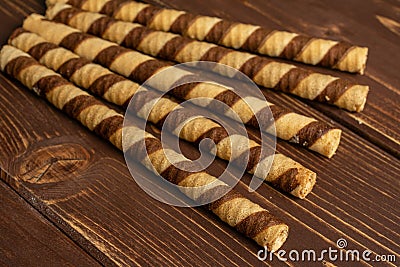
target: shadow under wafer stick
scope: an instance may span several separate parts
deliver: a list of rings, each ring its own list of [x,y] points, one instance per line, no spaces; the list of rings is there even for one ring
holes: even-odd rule
[[[203,16],[172,9],[167,9],[148,4],[132,1],[110,0],[46,0],[47,6],[59,3],[67,3],[88,11],[97,12],[125,21],[143,24],[152,29],[176,33],[195,39],[233,48],[275,57],[283,58],[313,65],[317,65],[350,72],[364,74],[369,48],[357,46],[343,41],[337,41],[307,36],[285,31],[271,30],[259,26],[230,21],[215,17]]]
[[[40,35],[48,41],[64,47],[72,51],[81,56],[107,67],[116,72],[130,79],[143,83],[153,75],[171,65],[166,62],[159,60],[132,50],[121,47],[114,43],[83,33],[78,30],[62,24],[46,20],[42,15],[32,14],[25,19],[23,28]],[[300,115],[277,106],[271,103],[266,103],[262,101],[257,101],[257,106],[256,111],[262,114],[266,107],[271,109],[275,120],[276,135],[280,138],[297,143],[321,154],[328,157],[332,157],[339,145],[341,133],[341,130],[329,126],[325,123],[317,121],[315,119]],[[233,98],[239,100],[235,103],[232,102],[232,93],[227,88],[207,83],[199,83],[192,87],[184,86],[179,89],[172,91],[175,97],[180,98],[189,99],[198,97],[215,98],[233,108],[244,123],[254,127],[253,112],[247,108],[248,106],[243,99]],[[265,122],[260,122],[262,131],[269,132],[270,121],[266,120]],[[180,71],[177,70],[175,76],[183,78],[191,72]]]
[[[7,45],[2,48],[0,55],[1,70],[20,81],[26,86],[48,101],[71,117],[79,121],[86,127],[122,150],[122,130],[124,117],[108,107],[87,93],[72,85],[58,74],[40,64],[27,54],[16,48]],[[134,126],[124,128],[127,136],[133,137],[128,141],[130,154],[142,163],[148,169],[160,175],[168,181],[181,186],[181,191],[189,197],[196,201],[210,198],[219,190],[227,190],[228,186],[205,172],[186,172],[178,169],[168,161],[166,154],[170,153],[187,164],[194,164],[181,155],[167,148],[163,148],[161,142],[149,133]],[[285,241],[288,235],[288,226],[265,209],[249,200],[234,190],[232,190],[221,198],[208,205],[209,209],[213,212],[223,221],[227,223],[241,233],[255,240],[259,245],[268,247],[269,251],[277,251]],[[199,189],[199,185],[210,185]]]
[[[277,188],[303,199],[312,189],[316,180],[316,174],[289,158],[281,154],[269,155],[262,155],[260,145],[244,136],[231,139],[226,130],[219,124],[206,118],[197,116],[190,116],[196,118],[187,123],[178,136],[188,141],[197,143],[206,138],[212,139],[217,149],[217,156],[225,160],[232,161],[248,172],[269,182]],[[100,66],[80,57],[72,52],[47,41],[39,36],[20,28],[14,31],[9,40],[10,44],[28,53],[42,64],[58,72],[75,84],[86,89],[91,92],[102,97],[108,101],[121,106],[126,107],[133,95],[137,92],[139,85]],[[149,116],[149,121],[162,127],[163,119],[181,106],[167,97],[153,106]],[[192,115],[187,112],[180,118],[169,120],[167,127],[171,132],[179,126],[184,118]],[[249,159],[242,158],[243,152],[236,151],[238,142],[247,143]],[[265,162],[272,161],[271,169],[266,173],[267,168],[262,167]],[[140,102],[137,106],[136,114],[143,118]],[[155,99],[159,97],[156,93],[153,97],[151,92],[148,92],[145,97]],[[238,155],[237,159],[232,157],[232,155]],[[141,99],[144,104],[146,99]],[[267,150],[272,152],[272,148]],[[143,87],[141,92],[145,91]],[[235,143],[235,146],[229,145]]]
[[[241,71],[259,85],[299,96],[303,98],[331,104],[352,111],[362,111],[366,102],[369,89],[368,86],[360,85],[344,79],[314,72],[289,64],[279,62],[252,54],[233,50],[205,42],[201,42],[174,34],[151,30],[139,24],[118,21],[106,16],[81,10],[65,4],[58,4],[48,8],[46,15],[49,19],[69,25],[80,30],[120,44],[123,46],[137,50],[147,54],[182,63],[196,61],[210,61],[224,64]]]

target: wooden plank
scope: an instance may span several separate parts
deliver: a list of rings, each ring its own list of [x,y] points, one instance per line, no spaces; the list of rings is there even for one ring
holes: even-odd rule
[[[56,228],[39,213],[28,204],[9,187],[2,181],[0,181],[0,216],[2,219],[0,226],[0,265],[5,266],[54,266],[58,265],[67,266],[100,266],[98,263]],[[2,173],[1,176],[5,178],[6,174]]]
[[[266,92],[268,98],[278,104],[290,107],[300,112],[308,113],[302,109],[297,109],[301,101],[327,115],[336,122],[349,128],[358,134],[394,155],[400,157],[400,134],[399,127],[400,109],[398,104],[400,100],[400,82],[398,72],[400,68],[400,56],[398,52],[400,39],[398,28],[388,22],[382,23],[384,17],[400,24],[400,19],[398,14],[400,7],[398,2],[378,1],[343,1],[316,1],[312,0],[300,1],[283,1],[275,2],[258,0],[250,1],[237,0],[231,1],[218,0],[212,2],[196,0],[190,1],[173,0],[169,1],[153,1],[148,2],[174,8],[186,10],[194,13],[221,17],[227,19],[260,25],[270,29],[280,29],[325,38],[348,41],[360,45],[369,47],[369,57],[365,76],[346,73],[295,63],[298,66],[324,73],[356,81],[370,86],[371,90],[365,110],[360,113],[352,113],[333,107],[293,97],[287,98],[275,93]],[[290,61],[280,60],[278,61],[294,63]]]
[[[321,262],[279,262],[276,257],[272,262],[260,262],[255,255],[260,247],[224,224],[203,208],[176,208],[157,202],[142,191],[130,176],[121,153],[26,90],[13,80],[0,74],[0,167],[10,174],[5,180],[10,185],[34,207],[101,263],[107,265],[176,265],[205,266],[226,265],[251,266],[267,265],[280,266],[292,265],[301,266],[321,266]],[[346,238],[349,249],[371,250],[374,254],[394,254],[399,257],[400,249],[398,220],[400,216],[398,206],[400,163],[385,146],[390,146],[393,142],[372,127],[364,135],[370,139],[372,130],[386,151],[359,136],[352,129],[361,129],[357,122],[352,128],[341,118],[337,119],[326,112],[321,112],[291,97],[282,94],[268,93],[272,99],[291,106],[298,111],[326,121],[334,119],[333,123],[344,130],[343,141],[336,156],[330,161],[304,149],[282,142],[278,142],[278,150],[292,157],[308,167],[318,172],[318,181],[314,191],[306,201],[296,200],[264,185],[254,194],[247,193],[245,185],[251,177],[245,176],[238,189],[261,205],[271,202],[275,204],[271,211],[288,223],[291,228],[290,236],[283,248],[287,251],[294,249],[314,249],[318,251],[332,247],[340,237]],[[241,19],[250,22],[273,23],[278,16],[285,16],[277,11],[261,14],[237,1],[217,1],[218,9],[204,1],[189,2],[174,0],[169,3],[175,7],[190,8],[194,11]],[[32,0],[24,1],[14,1],[23,12],[17,12],[14,19],[2,9],[0,13],[16,23],[7,25],[5,31],[0,31],[0,36],[4,41],[9,27],[20,24],[23,13],[33,9],[41,11],[43,3],[39,6]],[[217,160],[208,171],[216,175],[223,171],[224,163]],[[184,151],[195,157],[197,151],[183,142]],[[136,175],[148,178],[152,177],[146,170],[138,169]],[[363,261],[360,265],[374,265],[374,263]],[[382,118],[385,127],[391,126]],[[380,94],[376,94],[380,101],[384,101]],[[342,116],[332,107],[334,114]],[[333,262],[341,267],[343,262]],[[396,128],[391,128],[389,132],[396,132]],[[261,6],[264,1],[254,2]]]
[[[239,235],[203,209],[175,208],[160,203],[147,196],[130,177],[120,153],[33,95],[2,78],[1,110],[2,143],[6,144],[0,151],[0,165],[11,173],[9,183],[38,209],[96,258],[104,263],[129,264],[175,264],[206,265],[211,262],[225,264],[252,265],[260,263],[255,256],[260,247],[249,240]],[[332,161],[327,160],[307,151],[298,152],[290,145],[283,143],[278,148],[319,173],[319,180],[314,192],[306,201],[299,201],[278,192],[264,184],[256,194],[247,194],[243,185],[238,188],[261,205],[271,201],[275,204],[273,212],[290,224],[292,231],[284,249],[313,248],[317,249],[331,247],[340,236],[348,239],[350,248],[369,249],[375,253],[398,253],[398,210],[395,205],[398,192],[398,173],[400,163],[389,155],[346,130],[341,151]],[[209,171],[217,175],[223,170],[224,164],[218,160]],[[151,176],[147,171],[138,170],[137,175]],[[359,160],[349,162],[350,153]],[[250,177],[246,176],[243,181],[248,182]],[[196,251],[195,255],[189,251]]]
[[[161,203],[151,198],[139,188],[130,175],[126,167],[121,153],[57,111],[29,92],[14,85],[0,75],[0,80],[2,93],[0,97],[1,123],[1,142],[5,144],[0,151],[0,166],[10,174],[9,183],[34,206],[103,264],[141,265],[150,264],[208,265],[212,262],[223,264],[253,265],[259,262],[254,256],[255,243],[239,235],[204,209],[175,208]],[[137,175],[152,176],[145,170],[138,170]]]

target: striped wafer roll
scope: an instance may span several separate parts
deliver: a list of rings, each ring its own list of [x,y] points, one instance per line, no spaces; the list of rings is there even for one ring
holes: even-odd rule
[[[139,23],[156,30],[174,32],[195,39],[233,48],[275,57],[279,57],[314,65],[318,65],[335,69],[363,74],[366,64],[369,48],[357,46],[343,41],[336,41],[296,34],[291,32],[265,29],[259,26],[224,20],[219,18],[197,15],[177,10],[167,9],[133,1],[119,0],[47,0],[48,5],[59,3],[67,3],[85,10],[102,13],[124,21]]]
[[[80,122],[89,129],[109,141],[122,151],[122,129],[124,117],[97,100],[92,96],[71,84],[56,73],[40,64],[27,54],[11,46],[4,46],[1,51],[0,58],[1,69],[21,82],[39,95],[45,98],[56,107]],[[181,191],[195,201],[201,201],[205,199],[210,199],[222,190],[228,191],[228,185],[205,172],[189,172],[183,171],[174,166],[168,159],[173,158],[175,163],[192,166],[194,163],[188,160],[182,155],[162,146],[159,140],[145,131],[134,126],[124,128],[124,135],[130,138],[126,141],[129,146],[128,153],[150,170],[160,175],[165,179],[181,187]],[[240,232],[253,239],[260,245],[274,251],[280,248],[288,236],[288,226],[264,209],[233,190],[221,198],[209,204],[209,208],[222,220]]]
[[[274,61],[263,57],[218,46],[214,44],[199,41],[166,32],[151,30],[139,24],[118,21],[106,16],[81,10],[65,4],[58,4],[48,8],[47,13],[48,18],[71,26],[88,33],[101,37],[147,54],[182,63],[196,61],[211,61],[227,65],[243,72],[259,85],[293,94],[308,99],[331,104],[352,111],[361,111],[365,104],[368,92],[368,86],[359,85],[347,80],[306,70],[293,65]]]
[[[167,129],[186,141],[198,143],[205,138],[210,138],[216,145],[216,155],[222,159],[231,161],[248,172],[257,176],[269,182],[277,188],[303,199],[312,189],[316,179],[316,174],[286,156],[279,154],[262,155],[260,145],[246,137],[238,135],[232,136],[219,124],[209,119],[195,115],[183,110],[179,113],[170,113],[183,107],[168,98],[164,98],[153,106],[148,118],[149,121],[162,127],[166,117],[171,114],[173,117],[165,125]],[[115,104],[126,107],[129,102],[138,89],[139,85],[118,75],[67,50],[47,41],[39,36],[18,28],[9,39],[10,44],[28,53],[44,65],[58,72],[77,85]],[[146,120],[146,113],[141,110],[144,103],[151,103],[157,96],[143,88],[140,93],[144,96],[136,98],[142,102],[132,106],[137,107],[136,114]],[[185,118],[195,118],[185,125],[180,133],[173,130],[179,129]],[[270,172],[264,165],[272,161]],[[235,146],[229,145],[233,143],[237,144]],[[243,146],[237,145],[243,142]],[[245,159],[248,154],[249,160]]]
[[[199,97],[214,98],[232,107],[244,123],[258,128],[258,123],[263,131],[270,132],[271,118],[265,115],[270,113],[265,111],[271,109],[274,117],[277,137],[297,143],[328,157],[333,156],[340,142],[341,131],[309,117],[303,116],[258,99],[253,98],[241,99],[226,88],[208,83],[192,83],[178,87],[171,92],[176,98],[190,99]],[[47,40],[73,51],[79,55],[85,57],[111,69],[112,70],[138,82],[143,82],[159,71],[169,66],[167,63],[119,46],[113,43],[85,34],[65,25],[46,20],[41,15],[31,15],[24,21],[24,28],[41,36]],[[166,82],[157,89],[166,88],[166,90],[179,79],[184,79],[190,72],[178,69],[170,81]],[[253,113],[259,114],[263,121],[257,123]],[[247,103],[254,107],[252,112]]]

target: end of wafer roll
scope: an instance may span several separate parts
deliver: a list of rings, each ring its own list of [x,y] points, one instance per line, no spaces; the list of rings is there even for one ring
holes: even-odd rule
[[[298,144],[327,157],[330,158],[334,155],[340,143],[341,133],[340,129],[332,127],[325,123],[315,120],[315,119],[292,112],[288,112],[282,109],[278,110],[282,112],[274,114],[276,135],[283,139],[293,143]],[[268,128],[267,131],[273,134],[273,128]]]
[[[339,146],[342,132],[340,129],[337,129],[333,128],[316,140],[314,144],[309,147],[311,151],[312,150],[315,151],[329,158],[331,158],[336,152]]]
[[[364,74],[364,73],[366,66],[368,55],[368,48],[366,47],[362,47],[354,46],[333,68],[354,73]]]
[[[312,190],[316,182],[317,177],[316,173],[306,168],[299,163],[290,158],[285,156],[281,154],[275,154],[268,174],[265,179],[268,182],[272,184],[272,185],[301,199],[304,199]],[[262,177],[264,170],[262,162],[255,167],[254,174],[258,177]],[[261,168],[257,167],[261,166]]]
[[[187,160],[180,154],[174,151],[167,149],[163,149],[160,140],[149,134],[146,138],[147,141],[144,147],[131,145],[133,155],[139,158],[147,157],[150,160],[143,160],[144,165],[149,169],[152,169],[168,181],[179,186],[179,190],[187,196],[200,204],[208,204],[208,208],[222,220],[242,234],[256,241],[259,245],[267,247],[270,251],[279,249],[288,237],[288,225],[273,215],[268,210],[253,202],[239,193],[217,178],[203,171],[191,173],[180,169],[173,164],[175,163],[187,167],[194,163]],[[131,136],[138,136],[134,132]],[[150,153],[150,147],[153,147]]]
[[[259,205],[242,196],[241,194],[233,190],[228,193],[218,200],[210,204],[209,208],[222,220],[240,232],[256,241],[259,245],[268,248],[268,252],[273,252],[279,249],[287,239],[289,232],[289,227],[285,223],[273,216],[270,212]]]
[[[289,228],[288,226],[284,224],[279,224],[281,225],[276,225],[269,228],[265,230],[261,233],[256,236],[255,238],[256,242],[260,245],[268,248],[268,251],[273,252],[277,251],[285,242],[289,234]]]
[[[264,247],[267,247],[269,252],[274,252],[278,250],[284,243],[286,240],[288,236],[289,231],[289,227],[288,226],[284,224],[280,224],[280,225],[271,226],[256,236],[254,239],[258,244]]]
[[[340,107],[342,107],[350,111],[357,112],[361,112],[364,108],[366,103],[369,90],[369,86],[359,85],[354,85],[345,92],[343,94],[334,104]]]
[[[148,169],[152,169],[168,181],[179,186],[179,190],[187,196],[200,204],[204,204],[209,203],[207,207],[222,220],[242,234],[256,241],[259,245],[267,247],[269,251],[277,250],[281,247],[287,238],[289,229],[288,225],[273,215],[268,210],[253,202],[239,193],[217,178],[203,171],[190,173],[182,170],[173,165],[172,161],[181,166],[188,166],[194,163],[184,159],[184,157],[176,152],[168,149],[163,149],[160,141],[153,136],[147,135],[145,147],[137,146],[133,143],[130,153],[139,158],[149,158],[142,161]],[[134,132],[131,136],[138,136]],[[152,151],[149,153],[151,145]]]
[[[301,165],[293,160],[288,158],[291,162],[293,162],[294,167],[290,168],[286,165],[285,169],[289,169],[287,170],[284,176],[286,175],[294,178],[286,180],[286,182],[291,182],[288,192],[291,188],[292,189],[289,193],[294,196],[302,199],[306,198],[308,194],[312,191],[317,179],[317,174]],[[281,187],[285,187],[283,179],[278,182],[282,184]],[[279,153],[275,155],[280,155]],[[273,184],[277,181],[274,181]]]
[[[297,178],[299,183],[294,190],[293,189],[290,193],[295,196],[301,199],[304,199],[312,190],[316,182],[316,177],[317,177],[316,173],[313,172],[308,169],[303,167],[304,168],[299,168],[298,171]]]

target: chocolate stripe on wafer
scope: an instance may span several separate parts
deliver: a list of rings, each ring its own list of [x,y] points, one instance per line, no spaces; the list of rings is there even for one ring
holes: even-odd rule
[[[123,117],[85,92],[69,83],[65,83],[63,78],[39,63],[34,64],[29,55],[11,46],[4,46],[1,51],[0,56],[1,69],[16,78],[30,89],[39,92],[51,103],[68,114],[88,128],[114,144],[117,148],[122,149],[122,121]],[[239,231],[253,239],[261,246],[267,246],[269,250],[274,251],[280,248],[288,236],[288,226],[260,206],[252,202],[238,193],[234,192],[229,194],[236,197],[228,197],[216,201],[218,205],[209,204],[210,209],[221,219]],[[168,153],[178,159],[182,159],[183,164],[194,164],[181,155],[167,148],[162,147],[160,140],[141,129],[133,126],[125,128],[127,135],[136,139],[127,141],[131,143],[128,153],[135,158],[141,160],[140,154],[136,153],[143,143],[147,152],[146,160],[141,161],[146,168],[157,173],[163,173],[166,180],[176,181],[175,176],[179,177],[179,183],[181,191],[194,200],[200,198],[214,188],[227,185],[205,172],[187,172],[180,170],[164,171],[172,166],[165,155]],[[46,84],[40,81],[50,76],[61,81],[57,83],[62,85],[51,88],[41,87]],[[166,161],[170,166],[165,166]]]
[[[14,77],[24,69],[36,64],[35,60],[34,60],[30,58],[17,58],[12,60],[11,60],[7,66],[5,68],[5,72]],[[19,62],[22,61],[24,62]]]
[[[364,73],[369,48],[357,46],[343,41],[336,41],[318,38],[314,38],[285,31],[269,30],[256,25],[252,25],[224,20],[214,17],[202,16],[171,9],[167,9],[133,1],[105,0],[47,0],[47,4],[66,3],[91,12],[99,12],[123,21],[140,23],[152,29],[163,31],[169,31],[202,41],[205,41],[232,48],[246,50],[250,52],[302,62],[307,64],[323,66],[350,72]]]
[[[81,30],[123,45],[127,45],[131,48],[153,56],[159,56],[167,60],[176,61],[181,63],[195,61],[212,61],[228,65],[241,71],[247,75],[259,85],[297,95],[304,98],[332,104],[351,111],[361,111],[365,104],[368,92],[368,86],[359,85],[346,80],[327,75],[319,74],[285,63],[281,63],[265,58],[242,52],[235,51],[224,47],[218,47],[212,44],[192,40],[174,34],[151,30],[137,24],[118,21],[106,16],[99,18],[99,14],[88,12],[63,4],[58,4],[47,9],[47,16],[55,21],[64,23]],[[101,28],[103,31],[89,31],[93,28]],[[237,28],[236,24],[229,24],[231,28]],[[107,25],[102,28],[98,25]]]
[[[40,91],[37,91],[35,86],[34,85],[33,90],[37,92],[41,97],[45,97],[52,89],[57,87],[66,85],[68,82],[68,81],[60,79],[58,75],[53,75],[55,76],[47,76],[42,78],[36,85],[39,89],[40,87]],[[11,63],[12,62],[8,63],[11,64]]]
[[[270,130],[270,119],[265,122],[260,122],[260,125],[266,125],[260,130],[274,134],[281,139],[296,141],[297,133],[302,129],[315,120],[292,112],[288,112],[271,103],[266,103],[265,101],[249,99],[243,99],[239,100],[233,105],[228,98],[222,97],[229,89],[220,86],[207,83],[192,83],[181,85],[170,92],[176,97],[186,100],[198,97],[215,98],[218,94],[218,100],[232,107],[237,113],[242,122],[251,126],[259,128],[257,123],[253,123],[253,112],[247,103],[255,109],[255,113],[270,107],[276,116],[275,121],[276,133]],[[87,39],[87,43],[85,47],[78,46],[75,52],[83,57],[92,58],[97,62],[128,78],[143,82],[157,72],[168,66],[166,62],[159,61],[134,51],[132,51],[100,39],[93,39]],[[56,43],[67,37],[71,32],[76,36],[76,32],[68,26],[43,20],[41,16],[35,15],[31,15],[25,20],[24,27],[44,37],[49,41]],[[324,135],[313,143],[309,140],[307,143],[310,149],[328,157],[333,156],[339,144],[340,140],[341,130],[330,127],[323,130]],[[181,71],[177,69],[176,72],[177,81],[182,81],[193,73]],[[315,132],[322,130],[314,125],[313,130]],[[47,34],[42,31],[53,32],[54,34]],[[70,44],[67,48],[76,46],[74,44]],[[61,37],[56,37],[55,34],[59,35],[61,32]],[[93,46],[101,46],[97,49]],[[232,116],[229,112],[226,116]],[[159,90],[164,90],[161,88],[155,88]],[[233,115],[233,119],[238,118]],[[169,90],[169,86],[165,91]]]
[[[149,91],[144,88],[137,93],[139,85],[81,57],[61,47],[48,45],[44,39],[33,33],[17,30],[20,34],[14,34],[9,43],[29,53],[40,62],[52,69],[57,71],[79,86],[117,105],[124,105],[135,95],[134,101],[131,105],[139,116],[146,120],[146,114],[141,111],[144,103],[150,103],[153,99],[157,99],[159,95],[155,92]],[[181,138],[191,142],[197,143],[206,138],[210,139],[217,145],[216,155],[225,160],[232,160],[235,164],[251,173],[256,169],[261,155],[261,146],[243,137],[239,139],[248,141],[249,147],[247,151],[236,151],[236,146],[229,145],[234,142],[222,126],[217,123],[189,112],[170,99],[164,97],[160,102],[155,104],[148,117],[149,121],[176,134]],[[296,192],[296,196],[303,198],[310,192],[303,189],[311,190],[315,180],[315,174],[297,163],[285,166],[274,160],[273,164],[279,166],[275,171],[260,178],[270,181],[268,177],[274,177],[275,180],[292,168],[301,169],[296,176],[292,176],[293,181],[300,189],[292,188],[289,192]],[[174,132],[180,125],[184,125],[186,120],[191,118],[195,118],[184,127],[181,133]],[[232,104],[238,101],[234,95],[229,97]],[[164,125],[164,119],[169,115],[173,116]],[[264,154],[265,158],[274,156],[271,154]],[[231,158],[231,155],[237,155],[237,158]],[[279,186],[280,183],[272,183]],[[248,161],[246,155],[248,151]]]

